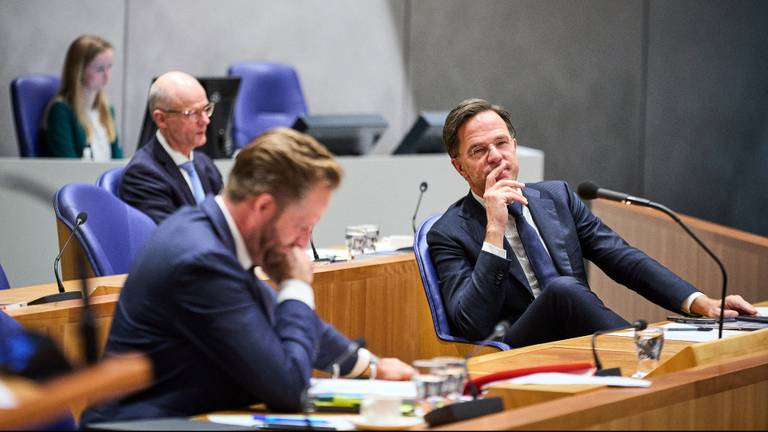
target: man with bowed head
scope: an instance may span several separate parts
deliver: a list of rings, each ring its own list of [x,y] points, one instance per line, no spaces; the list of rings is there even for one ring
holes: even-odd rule
[[[105,350],[107,355],[130,351],[146,352],[153,362],[155,379],[151,387],[118,401],[95,407],[83,414],[84,424],[106,421],[193,415],[224,409],[234,409],[261,402],[277,412],[300,411],[303,392],[307,388],[313,367],[323,370],[339,369],[344,376],[374,375],[385,380],[410,379],[414,370],[395,358],[378,359],[366,349],[360,349],[315,314],[312,264],[306,253],[312,229],[326,209],[332,194],[341,181],[341,167],[326,148],[309,136],[282,127],[258,137],[238,154],[223,194],[206,198],[199,206],[182,208],[158,227],[140,252],[121,292]],[[254,266],[260,266],[277,287],[277,291],[254,277]]]
[[[589,288],[583,258],[592,261],[613,279],[668,310],[710,317],[719,317],[720,301],[710,298],[645,254],[629,245],[590,211],[562,180],[524,184],[518,181],[517,139],[509,111],[481,99],[467,99],[455,107],[447,116],[442,136],[454,168],[468,183],[470,192],[451,206],[433,226],[427,236],[429,250],[437,271],[449,321],[453,331],[467,339],[480,340],[490,334],[496,323],[503,319],[513,323],[503,341],[517,347],[589,334],[599,330],[628,326],[628,322],[608,308]],[[758,313],[755,308],[738,295],[726,296],[726,317]]]
[[[222,189],[222,179],[218,170],[209,157],[203,153],[194,150],[206,144],[206,130],[215,106],[209,102],[204,89],[195,78],[184,72],[172,71],[163,74],[152,84],[149,94],[149,110],[158,129],[154,137],[137,151],[127,166],[120,183],[118,194],[122,200],[140,210],[159,224],[180,207],[197,205],[208,195],[216,195]]]

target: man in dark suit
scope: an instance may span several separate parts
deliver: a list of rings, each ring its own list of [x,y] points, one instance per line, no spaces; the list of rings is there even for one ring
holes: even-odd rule
[[[443,139],[454,167],[470,186],[470,192],[450,207],[432,227],[427,236],[430,253],[439,276],[443,297],[453,331],[462,336],[476,340],[485,338],[501,319],[509,320],[513,324],[504,341],[515,347],[589,334],[599,330],[628,326],[627,322],[610,309],[589,289],[583,259],[592,261],[614,280],[632,289],[656,304],[673,311],[711,317],[718,317],[720,301],[711,299],[640,251],[632,247],[591,213],[563,181],[550,181],[528,184],[518,182],[517,142],[510,114],[502,108],[480,99],[467,99],[449,113],[444,126]],[[757,313],[756,309],[737,295],[726,297],[726,316]]]
[[[119,297],[105,351],[107,355],[130,351],[146,352],[154,364],[154,383],[148,388],[123,399],[91,409],[83,415],[84,424],[105,421],[192,415],[218,410],[242,408],[261,401],[274,411],[300,411],[313,367],[324,370],[336,369],[348,376],[372,374],[381,379],[409,379],[414,369],[394,358],[378,359],[365,349],[359,349],[331,326],[319,319],[314,310],[313,271],[306,250],[313,226],[317,223],[341,177],[341,169],[327,149],[308,136],[289,129],[277,129],[260,137],[238,154],[223,195],[207,198],[198,206],[181,209],[159,226],[138,256]],[[253,265],[259,265],[278,288],[274,289],[254,277]]]
[[[158,224],[182,206],[195,206],[203,200],[206,195],[216,195],[222,188],[222,177],[212,161],[206,154],[194,150],[206,143],[206,130],[215,105],[209,102],[204,89],[195,78],[183,72],[171,71],[160,76],[150,87],[149,108],[153,119],[158,128],[155,137],[139,149],[128,164],[121,180],[118,193],[121,199],[147,214]]]

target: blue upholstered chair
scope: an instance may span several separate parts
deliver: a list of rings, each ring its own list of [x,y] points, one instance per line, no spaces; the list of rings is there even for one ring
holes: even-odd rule
[[[0,290],[10,288],[10,285],[5,273],[2,267],[2,265],[0,265]]]
[[[106,171],[99,176],[96,182],[96,186],[109,192],[118,198],[118,189],[125,169],[124,165],[119,167],[113,168]]]
[[[421,224],[417,230],[414,242],[414,250],[421,277],[431,313],[435,330],[438,338],[445,341],[462,343],[479,344],[479,341],[470,341],[464,338],[452,335],[440,289],[439,280],[429,252],[426,236],[432,226],[443,214],[436,214],[429,217]],[[499,341],[491,341],[484,344],[495,347],[501,350],[506,350],[510,348],[507,344]]]
[[[239,76],[241,80],[240,86],[232,117],[232,133],[233,143],[236,148],[241,148],[257,136],[272,128],[280,126],[291,127],[299,115],[307,113],[307,108],[297,73],[291,66],[283,64],[264,62],[242,62],[231,65],[227,72],[229,76]]]
[[[45,155],[45,150],[41,144],[41,122],[47,106],[57,93],[60,83],[60,78],[54,75],[34,74],[27,74],[16,77],[11,83],[11,97],[20,157],[36,157]]]
[[[54,196],[54,208],[57,219],[72,230],[78,213],[87,212],[87,221],[81,225],[75,236],[80,243],[91,266],[95,276],[103,276],[127,273],[137,253],[156,226],[150,218],[140,211],[125,203],[110,193],[94,185],[78,183],[64,185]]]

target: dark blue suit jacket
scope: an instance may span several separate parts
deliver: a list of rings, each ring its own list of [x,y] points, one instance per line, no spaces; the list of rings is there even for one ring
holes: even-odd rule
[[[120,183],[118,194],[122,200],[145,213],[158,224],[165,220],[168,216],[183,206],[193,206],[197,204],[193,194],[177,166],[154,136],[149,142],[138,150],[127,165]],[[194,164],[204,190],[208,194],[217,195],[223,186],[222,178],[218,170],[210,158],[202,152],[194,151]]]
[[[485,338],[500,320],[506,319],[513,323],[520,317],[534,299],[523,270],[506,240],[504,244],[509,260],[481,250],[485,235],[486,211],[471,193],[453,204],[433,226],[427,236],[430,253],[438,274],[449,321],[455,334],[474,340]],[[590,260],[615,281],[630,288],[651,301],[669,310],[679,311],[684,300],[697,289],[639,250],[629,245],[590,211],[565,183],[558,180],[527,184],[522,193],[528,199],[530,212],[561,276],[571,276],[587,284],[587,276],[583,259]]]
[[[94,422],[175,416],[188,416],[217,410],[238,408],[261,402],[276,411],[299,411],[302,392],[309,383],[312,368],[326,369],[347,350],[350,342],[330,325],[320,320],[314,311],[302,302],[290,300],[277,304],[275,290],[254,278],[252,271],[244,270],[236,258],[234,241],[222,213],[212,196],[197,206],[182,209],[157,228],[137,258],[120,295],[105,350],[105,355],[129,351],[140,351],[148,354],[154,366],[154,383],[148,388],[126,398],[90,409],[83,414],[83,425]],[[354,355],[340,367],[347,374],[358,358]]]

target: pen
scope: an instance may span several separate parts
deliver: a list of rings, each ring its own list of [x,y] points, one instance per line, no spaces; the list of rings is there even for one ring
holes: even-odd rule
[[[712,328],[702,327],[685,327],[683,328],[666,328],[666,331],[709,331],[713,330]]]

